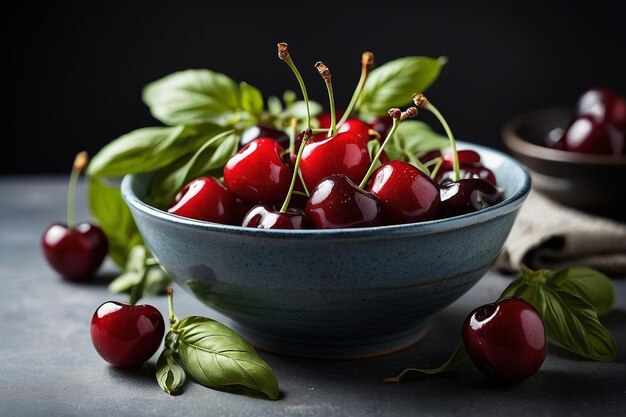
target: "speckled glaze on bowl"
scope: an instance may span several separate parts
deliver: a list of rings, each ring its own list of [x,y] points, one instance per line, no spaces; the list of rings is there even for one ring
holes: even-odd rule
[[[521,114],[512,118],[505,123],[502,130],[502,141],[511,154],[528,168],[532,178],[534,189],[560,204],[594,214],[626,221],[626,155],[619,157],[608,155],[577,153],[545,147],[545,138],[554,128],[565,128],[575,113],[572,107],[554,107]]]
[[[321,358],[355,358],[381,355],[405,348],[420,339],[427,329],[430,317],[463,295],[483,276],[495,260],[530,189],[530,176],[520,163],[506,154],[481,146],[460,142],[459,149],[472,148],[480,152],[485,164],[495,172],[506,197],[504,202],[478,212],[453,218],[413,224],[343,230],[261,230],[191,220],[166,213],[143,202],[152,177],[148,174],[125,177],[122,182],[122,194],[149,249],[177,283],[212,308],[232,319],[232,328],[261,350],[290,355]]]

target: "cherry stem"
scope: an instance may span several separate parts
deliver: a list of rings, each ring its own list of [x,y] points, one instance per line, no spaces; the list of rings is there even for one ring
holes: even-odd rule
[[[360,79],[348,105],[342,117],[336,125],[341,126],[349,117],[351,113],[354,109],[359,99],[362,92],[368,75],[370,71],[374,65],[374,57],[373,53],[369,52],[363,52],[361,62],[362,63]]]
[[[463,342],[460,342],[453,353],[448,360],[438,367],[434,368],[406,368],[401,373],[394,377],[390,377],[384,378],[383,382],[390,383],[395,383],[400,382],[400,379],[409,372],[416,372],[431,375],[449,372],[455,369],[464,361],[467,356],[467,353],[465,348]]]
[[[437,158],[437,160],[432,169],[430,175],[431,179],[434,179],[436,176],[443,162],[443,158]]]
[[[319,61],[314,65],[324,80],[328,93],[329,99],[331,120],[331,124],[328,132],[328,136],[335,135],[337,134],[337,130],[336,115],[334,97],[332,86],[330,70],[328,68],[323,62]]]
[[[68,190],[67,211],[67,224],[70,229],[75,227],[75,195],[79,176],[86,168],[88,161],[87,151],[82,151],[75,156],[69,182]]]
[[[277,44],[279,58],[285,62],[290,68],[296,77],[300,86],[302,92],[306,107],[307,117],[307,121],[306,125],[309,130],[311,127],[311,118],[307,91],[303,80],[297,68],[293,62],[290,56],[287,43],[282,42]]]
[[[286,197],[280,210],[280,213],[285,213],[289,206],[290,201],[293,193],[296,182],[299,176],[300,163],[304,148],[312,134],[310,129],[305,129],[300,146],[298,152],[294,166],[294,173],[293,173],[289,189]]]
[[[442,114],[439,111],[423,94],[419,93],[415,93],[413,96],[413,100],[416,106],[426,109],[433,113],[439,121],[443,127],[450,141],[451,148],[453,156],[453,162],[455,181],[460,181],[460,166],[458,154],[456,147],[456,142],[450,128]]]
[[[393,123],[391,128],[385,139],[375,155],[369,168],[359,186],[360,190],[364,188],[375,169],[378,162],[385,148],[395,133],[401,121],[407,118],[411,118],[416,116],[418,112],[416,107],[410,107],[404,112],[396,108],[389,109],[389,116],[393,118]]]
[[[178,322],[178,319],[174,312],[173,301],[173,288],[169,287],[167,289],[168,307],[168,311],[170,326],[171,329],[174,330]]]
[[[295,145],[296,135],[297,119],[293,118],[290,120],[289,139],[290,139],[289,144],[289,154],[290,156],[295,154]]]

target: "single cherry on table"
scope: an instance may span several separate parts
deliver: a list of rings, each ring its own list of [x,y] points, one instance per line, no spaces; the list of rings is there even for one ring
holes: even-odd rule
[[[67,223],[54,223],[47,228],[42,236],[41,245],[44,255],[49,265],[65,279],[71,281],[80,282],[90,280],[103,262],[108,252],[108,238],[100,227],[89,222],[75,223],[74,217],[75,193],[78,178],[87,166],[88,161],[87,152],[80,152],[76,156],[71,173],[67,204],[68,216]]]

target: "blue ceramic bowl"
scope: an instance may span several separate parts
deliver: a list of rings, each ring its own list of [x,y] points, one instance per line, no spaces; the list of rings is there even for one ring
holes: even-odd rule
[[[508,155],[482,146],[460,142],[459,149],[474,149],[479,152],[485,165],[494,171],[505,194],[504,202],[478,212],[457,217],[419,223],[368,228],[333,230],[266,230],[216,224],[179,217],[155,208],[143,202],[152,178],[150,174],[126,176],[122,182],[122,194],[149,249],[177,283],[207,305],[232,319],[231,327],[259,349],[283,354],[322,358],[349,358],[375,356],[405,348],[420,339],[427,329],[430,317],[456,300],[470,289],[489,269],[499,253],[530,188],[530,177],[524,166]]]

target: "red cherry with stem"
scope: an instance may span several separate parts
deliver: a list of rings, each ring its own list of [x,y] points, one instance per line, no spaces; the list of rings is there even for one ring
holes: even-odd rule
[[[233,222],[235,211],[235,196],[219,179],[212,177],[204,176],[195,179],[186,184],[178,193],[167,211],[172,214],[194,219],[211,222],[225,224],[229,224]]]
[[[465,320],[462,327],[462,335],[463,343],[468,355],[480,370],[490,376],[504,381],[515,382],[526,379],[538,371],[546,358],[548,345],[544,323],[539,313],[531,304],[520,298],[502,298],[493,303],[481,306],[472,311]]]
[[[344,123],[338,126],[338,133],[349,132],[355,133],[361,136],[366,142],[369,141],[370,135],[370,127],[364,122],[358,119],[353,118],[347,119]]]
[[[577,101],[575,112],[577,116],[590,116],[598,122],[602,124],[611,124],[622,132],[626,132],[626,101],[622,98],[614,91],[610,89],[602,87],[592,87],[583,92]]]
[[[150,305],[135,305],[122,303],[114,301],[107,301],[98,307],[93,315],[91,323],[91,336],[94,347],[100,356],[108,362],[117,367],[131,367],[141,365],[153,356],[161,344],[165,328],[163,316],[156,308]]]
[[[224,180],[227,186],[235,195],[244,200],[253,203],[278,201],[284,198],[289,188],[292,172],[292,168],[281,159],[284,149],[279,143],[270,138],[257,138],[241,149],[228,160],[224,168]]]
[[[439,207],[441,202],[438,185],[426,174],[410,163],[398,160],[392,160],[382,165],[374,171],[366,188],[378,198],[381,206],[383,224],[398,224],[424,221],[434,219],[438,213]]]
[[[67,224],[56,223],[49,226],[43,233],[41,244],[44,255],[49,265],[64,278],[70,281],[85,281],[92,278],[103,262],[108,252],[108,238],[101,228],[89,222],[83,222],[79,224],[75,224],[74,210],[75,206],[75,194],[78,178],[87,166],[88,161],[87,152],[80,152],[76,156],[71,173],[68,191],[67,214]]]
[[[331,113],[328,111],[324,111],[317,116],[316,117],[317,119],[319,124],[319,128],[322,129],[329,129],[332,125],[331,117]],[[344,113],[344,111],[336,111],[336,117],[341,117]]]
[[[500,190],[495,186],[489,182],[478,178],[467,178],[456,181],[444,181],[440,186],[441,208],[441,213],[443,217],[452,217],[481,210],[503,201],[503,196]]]
[[[303,151],[311,135],[311,130],[307,128],[302,136],[302,141],[296,159],[292,178],[289,189],[282,206],[278,210],[274,205],[266,204],[256,205],[247,213],[242,222],[242,226],[267,229],[304,229],[309,227],[309,222],[307,217],[303,210],[296,208],[290,208],[289,205],[298,179],[298,173]]]
[[[587,115],[574,118],[564,130],[562,138],[558,142],[564,150],[572,152],[619,155],[623,152],[624,146],[624,135],[612,126],[599,122],[592,116]]]
[[[313,189],[305,210],[305,211],[317,229],[331,229],[379,226],[380,222],[380,205],[377,199],[373,194],[363,190],[345,175],[341,174],[334,174],[325,178]]]

